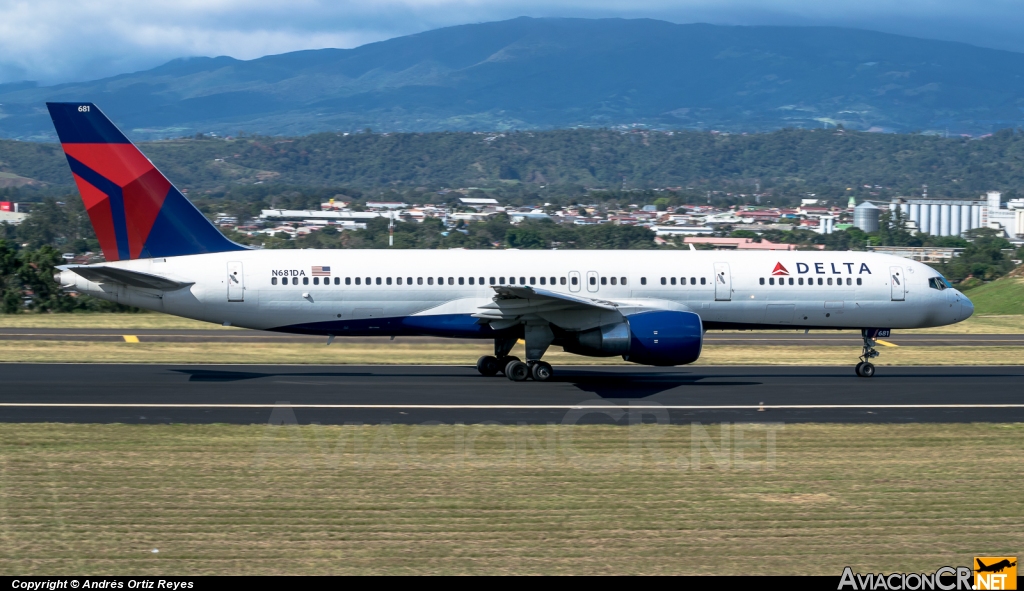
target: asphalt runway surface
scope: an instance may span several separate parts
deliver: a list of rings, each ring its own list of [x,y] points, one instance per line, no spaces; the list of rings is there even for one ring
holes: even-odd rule
[[[351,366],[60,364],[0,364],[0,422],[143,423],[214,423],[265,424],[269,421],[332,424],[357,423],[444,423],[557,424],[656,422],[688,423],[695,422],[851,422],[874,423],[945,422],[1024,422],[1024,366],[956,367],[880,367],[874,379],[857,378],[852,367],[702,366],[667,368],[604,366],[558,366],[553,381],[515,383],[503,377],[482,377],[470,366]]]
[[[0,340],[72,341],[85,342],[125,342],[125,336],[134,336],[141,342],[176,342],[180,343],[221,342],[248,343],[260,342],[275,343],[306,343],[325,344],[326,337],[292,335],[263,331],[231,329],[122,329],[0,328]],[[861,337],[858,331],[824,331],[805,334],[801,331],[764,333],[726,332],[708,331],[705,342],[711,345],[764,346],[836,346],[861,347]],[[884,341],[899,346],[1024,346],[1024,334],[896,334]],[[429,337],[398,337],[394,342],[427,344],[434,343],[454,343],[487,344],[486,341],[435,338]],[[387,343],[391,337],[346,337],[336,342],[363,343]]]

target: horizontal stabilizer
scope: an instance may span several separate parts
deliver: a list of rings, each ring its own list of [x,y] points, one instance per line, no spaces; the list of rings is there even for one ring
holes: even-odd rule
[[[150,274],[115,267],[91,265],[85,265],[79,266],[71,265],[58,267],[62,270],[69,270],[95,283],[117,283],[133,287],[159,290],[164,291],[174,291],[191,285],[195,282],[181,282]]]

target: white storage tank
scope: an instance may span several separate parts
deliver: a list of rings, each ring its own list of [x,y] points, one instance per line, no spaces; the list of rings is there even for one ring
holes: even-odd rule
[[[854,213],[854,226],[865,232],[873,232],[878,231],[881,210],[873,204],[866,201],[856,206]]]

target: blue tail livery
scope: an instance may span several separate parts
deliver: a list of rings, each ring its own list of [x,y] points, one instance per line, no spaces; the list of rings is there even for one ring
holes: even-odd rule
[[[203,254],[241,250],[246,248],[229,240],[193,206],[125,135],[92,103],[46,103],[52,120],[106,260],[110,261]]]

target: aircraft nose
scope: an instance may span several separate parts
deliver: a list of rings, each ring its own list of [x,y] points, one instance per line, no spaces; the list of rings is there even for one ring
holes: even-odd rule
[[[960,300],[961,298],[961,319],[965,320],[973,315],[974,311],[974,306],[970,299],[961,293]]]

